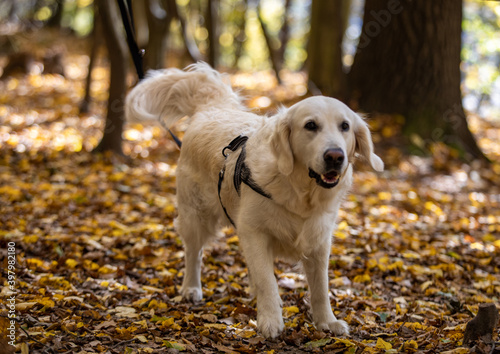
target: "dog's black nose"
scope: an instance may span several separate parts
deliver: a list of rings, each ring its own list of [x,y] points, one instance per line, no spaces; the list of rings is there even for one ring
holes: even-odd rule
[[[337,170],[341,168],[345,158],[344,152],[340,148],[336,148],[334,149],[330,149],[326,150],[323,157],[327,168],[333,168]]]

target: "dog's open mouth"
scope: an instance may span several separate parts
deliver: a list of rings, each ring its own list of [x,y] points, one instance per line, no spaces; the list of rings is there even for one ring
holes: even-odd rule
[[[322,187],[325,188],[331,188],[335,187],[338,183],[340,179],[340,174],[336,171],[330,171],[326,173],[321,175],[317,173],[311,169],[309,169],[309,176],[314,179],[315,179],[317,184]]]

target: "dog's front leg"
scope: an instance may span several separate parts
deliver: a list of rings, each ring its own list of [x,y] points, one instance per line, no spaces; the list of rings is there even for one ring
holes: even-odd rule
[[[276,280],[274,276],[274,257],[271,245],[269,243],[270,238],[264,234],[259,234],[253,231],[251,235],[246,233],[243,228],[239,228],[240,240],[254,288],[255,293],[257,297],[257,326],[261,333],[267,338],[275,338],[283,331],[284,325],[281,307],[281,301]]]
[[[306,274],[310,292],[313,317],[315,325],[319,330],[330,330],[336,335],[346,335],[350,332],[347,323],[341,320],[337,320],[332,311],[329,299],[328,280],[328,264],[330,249],[330,244],[324,247],[320,247],[316,250],[309,257],[305,257],[302,261]]]

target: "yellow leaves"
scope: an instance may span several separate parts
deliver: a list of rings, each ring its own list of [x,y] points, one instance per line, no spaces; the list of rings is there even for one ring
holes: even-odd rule
[[[52,274],[48,274],[48,275],[41,277],[39,281],[39,284],[45,286],[63,290],[69,290],[73,289],[73,285],[67,280],[63,277],[55,276]]]
[[[334,236],[339,239],[344,240],[348,237],[348,234],[345,232],[337,230],[337,231],[334,232]]]
[[[86,259],[83,262],[83,267],[88,270],[91,271],[95,271],[99,269],[101,267],[98,264],[90,260]]]
[[[118,335],[119,338],[126,340],[131,339],[133,335],[133,333],[137,331],[138,329],[138,328],[134,326],[130,326],[126,328],[124,328],[116,327],[115,330]]]
[[[175,213],[176,211],[176,207],[172,204],[168,204],[163,208],[163,212],[167,215],[171,215]]]
[[[138,300],[137,300],[132,303],[133,306],[141,308],[142,306],[143,305],[149,301],[149,299],[147,298],[142,298]]]
[[[15,201],[20,200],[23,196],[23,194],[21,190],[12,186],[5,185],[0,187],[0,194],[2,194],[6,196],[10,201]]]
[[[110,175],[109,175],[108,179],[112,182],[118,182],[123,180],[126,176],[127,175],[123,172],[116,172]]]
[[[35,243],[39,240],[39,236],[37,235],[28,235],[23,237],[23,242],[26,243]]]
[[[168,318],[163,319],[165,320],[160,321],[160,329],[163,330],[171,329],[176,330],[180,330],[183,328],[175,322],[175,318],[174,317],[170,317]]]
[[[495,243],[495,242],[497,239],[493,234],[489,233],[487,234],[485,234],[482,238],[483,241],[486,242],[491,242]],[[500,239],[499,240],[500,242]]]
[[[35,301],[39,304],[43,306],[45,307],[43,308],[50,308],[55,306],[55,302],[48,297],[44,297],[42,298],[36,299]]]
[[[229,285],[233,288],[237,290],[243,290],[243,288],[240,284],[236,282],[233,282]]]
[[[417,259],[421,258],[421,255],[413,251],[407,251],[402,253],[402,256],[407,259]]]
[[[426,203],[425,201],[424,208],[427,210],[433,213],[438,216],[444,215],[443,210],[436,204],[430,201],[427,201]]]
[[[159,309],[164,309],[168,308],[168,305],[166,303],[159,301],[158,301],[155,299],[154,299],[150,301],[148,305],[148,308]]]
[[[112,229],[113,228],[126,232],[130,232],[131,230],[131,228],[115,220],[111,220],[109,223],[109,225]]]
[[[356,344],[351,341],[352,340],[340,338],[336,338],[334,345],[335,344],[341,344],[347,347],[356,347]]]
[[[286,318],[288,318],[298,313],[299,313],[299,308],[296,306],[291,306],[287,307],[284,307],[283,310],[283,316]]]
[[[435,282],[431,280],[429,281],[427,281],[421,284],[420,287],[421,290],[424,291],[431,285]]]
[[[65,262],[65,263],[70,269],[74,269],[78,264],[78,262],[76,260],[72,259],[67,259]]]
[[[391,193],[384,191],[378,193],[378,198],[383,201],[390,201],[392,197]]]
[[[361,274],[363,275],[358,275],[354,277],[353,282],[358,283],[367,283],[371,282],[371,278],[369,274]]]
[[[400,350],[401,352],[410,353],[416,352],[418,349],[418,343],[414,340],[406,340],[402,345]]]
[[[209,328],[213,328],[219,330],[225,330],[227,327],[227,325],[220,323],[206,323],[205,322],[204,327]]]
[[[30,259],[26,259],[26,264],[28,268],[32,270],[36,270],[38,269],[43,271],[47,271],[50,269],[50,265],[46,262],[42,260],[35,258],[28,258]]]
[[[366,267],[370,270],[376,267],[378,263],[377,260],[372,258],[373,259],[369,259],[366,263]]]
[[[344,220],[343,220],[338,224],[337,229],[337,230],[342,231],[347,230],[348,228],[348,223]]]
[[[116,266],[108,265],[108,264],[103,266],[98,269],[98,273],[102,274],[103,275],[107,275],[112,274],[117,272],[117,268]]]
[[[377,340],[375,347],[379,349],[385,350],[389,350],[392,349],[392,344],[383,340],[382,338],[378,337]]]
[[[387,265],[387,269],[388,271],[392,271],[397,269],[398,270],[403,270],[404,268],[404,264],[402,260],[397,260],[399,261],[396,261]]]
[[[405,322],[403,325],[415,331],[424,330],[425,330],[429,327],[418,322]]]

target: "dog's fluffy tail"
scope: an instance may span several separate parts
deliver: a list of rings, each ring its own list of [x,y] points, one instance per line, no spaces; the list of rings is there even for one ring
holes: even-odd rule
[[[241,106],[240,97],[234,92],[229,84],[224,82],[221,75],[204,62],[199,63],[188,66],[185,71],[177,69],[169,69],[149,71],[145,79],[132,89],[126,98],[125,113],[127,120],[133,121],[145,119],[154,119],[159,120],[169,127],[184,116],[191,116],[205,107],[226,106]]]

